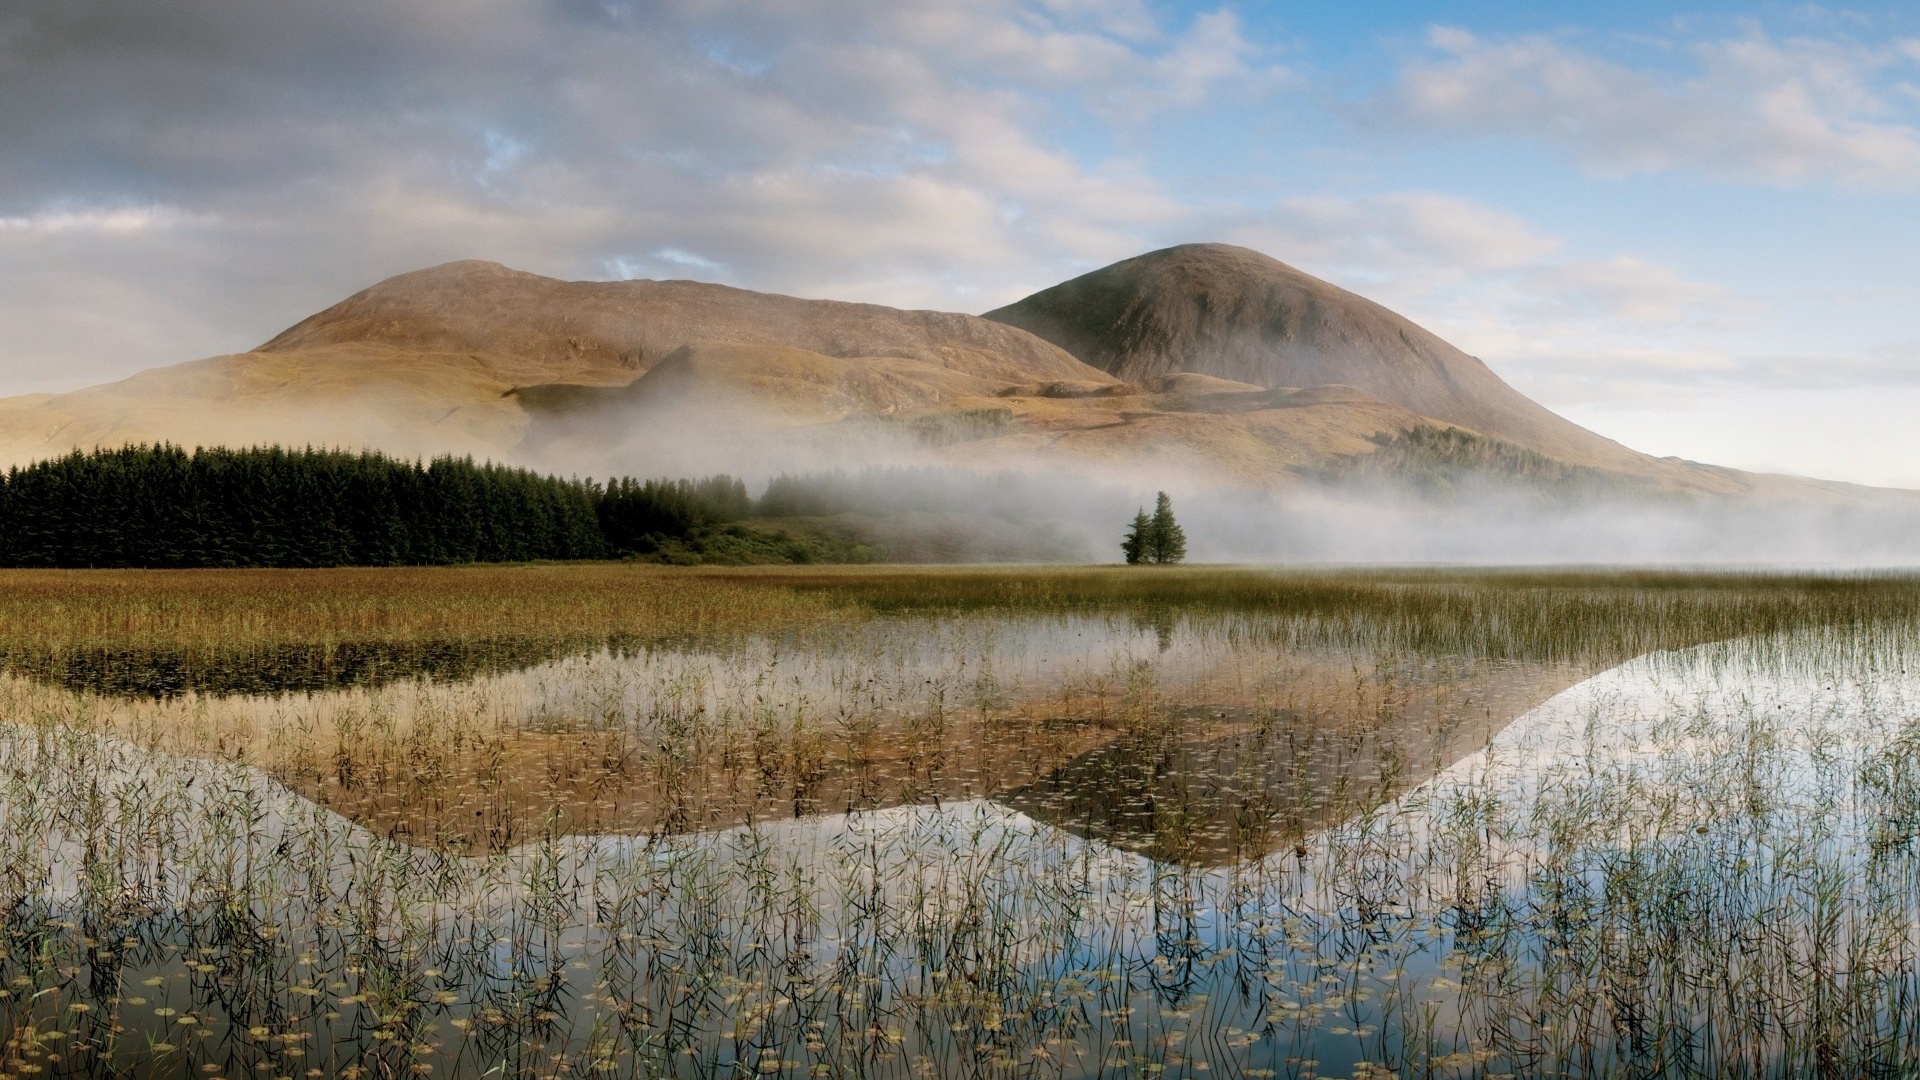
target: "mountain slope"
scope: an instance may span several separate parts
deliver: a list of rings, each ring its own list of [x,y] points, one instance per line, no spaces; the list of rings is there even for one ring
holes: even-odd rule
[[[506,355],[541,363],[644,371],[680,346],[705,341],[798,348],[834,357],[888,357],[915,360],[974,375],[1007,379],[1109,379],[1056,347],[999,323],[957,313],[899,310],[876,305],[802,299],[692,281],[571,282],[547,278],[487,262],[465,260],[390,278],[294,325],[255,351],[290,353],[326,344],[379,343],[409,350]]]
[[[1879,496],[1845,485],[1753,474],[1642,455],[1569,423],[1514,391],[1482,364],[1387,309],[1244,248],[1192,245],[1148,254],[1067,282],[984,317],[785,297],[690,281],[563,282],[485,262],[455,262],[393,277],[308,317],[253,351],[166,367],[72,393],[0,400],[0,461],[20,462],[80,448],[136,442],[366,446],[408,456],[455,452],[570,472],[773,472],[909,461],[1099,473],[1132,483],[1278,489],[1336,474],[1372,476],[1401,458],[1354,463],[1384,450],[1456,446],[1416,431],[1456,431],[1632,481],[1629,489],[1695,495],[1773,495],[1845,501]],[[1527,461],[1494,445],[1456,439],[1472,460]]]
[[[60,394],[0,399],[0,462],[20,463],[80,448],[169,441],[189,446],[268,444],[373,447],[404,456],[456,453],[499,458],[525,434],[526,417],[516,402],[502,396],[519,384],[560,380],[582,383],[629,380],[633,371],[531,362],[512,357],[407,350],[375,343],[344,343],[285,353],[241,353],[152,369],[123,380]]]
[[[528,414],[514,390],[544,383],[589,388],[625,385],[686,345],[714,342],[767,346],[834,361],[856,381],[910,384],[919,372],[927,387],[899,386],[902,397],[935,401],[953,389],[1044,379],[1110,384],[1115,380],[1023,331],[966,314],[897,310],[875,305],[806,300],[690,281],[566,282],[469,260],[397,275],[307,318],[250,352],[178,364],[64,394],[0,399],[0,462],[22,462],[74,449],[141,441],[239,445],[265,443],[370,446],[409,456],[451,452],[512,459],[528,434]],[[791,386],[819,380],[818,373],[797,372]],[[706,380],[716,390],[727,389],[721,377]]]
[[[1192,244],[1151,252],[1064,282],[983,316],[1032,332],[1119,379],[1135,381],[1185,370],[1274,388],[1346,384],[1422,415],[1462,426],[1573,462],[1615,469],[1645,470],[1648,458],[1559,417],[1511,388],[1480,361],[1380,305],[1256,252],[1222,244]]]

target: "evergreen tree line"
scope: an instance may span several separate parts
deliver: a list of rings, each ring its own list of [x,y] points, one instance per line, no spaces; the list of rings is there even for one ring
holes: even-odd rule
[[[451,456],[420,463],[370,452],[262,447],[241,449],[140,446],[72,453],[0,474],[0,567],[316,567],[350,565],[412,565],[640,557],[673,561],[694,556],[725,561],[806,561],[872,557],[856,544],[801,539],[741,519],[823,518],[845,513],[896,514],[996,507],[1018,519],[1030,518],[1051,493],[1014,478],[889,469],[775,478],[757,501],[739,478],[722,475],[695,480],[614,478],[603,485]],[[1185,541],[1162,493],[1155,516],[1140,515],[1125,547],[1129,562],[1174,562],[1183,557]]]
[[[932,480],[911,470],[778,477],[757,501],[740,479],[724,475],[692,480],[613,478],[603,485],[449,456],[422,463],[369,452],[263,447],[241,449],[139,446],[67,454],[0,474],[0,567],[312,567],[350,565],[417,565],[669,555],[688,546],[724,548],[735,561],[808,560],[847,552],[798,550],[784,534],[743,533],[736,523],[747,517],[829,516],[863,505],[884,513],[982,492],[928,494]]]
[[[697,481],[611,481],[606,486],[448,456],[420,464],[370,452],[283,448],[197,449],[163,445],[79,452],[13,469],[0,479],[0,565],[19,567],[312,567],[350,565],[413,565],[605,558],[646,550],[661,537],[682,537],[700,525],[742,515],[751,507],[743,483],[727,476]]]
[[[663,541],[688,537],[701,529],[750,516],[755,507],[743,481],[723,474],[700,480],[656,480],[612,479],[597,495],[597,521],[610,552],[623,554],[644,553],[657,549]]]

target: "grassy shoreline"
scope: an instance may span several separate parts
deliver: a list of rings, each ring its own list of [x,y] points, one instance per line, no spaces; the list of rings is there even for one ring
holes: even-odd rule
[[[831,621],[972,613],[1045,614],[1122,610],[1149,619],[1186,611],[1262,613],[1311,638],[1418,650],[1532,658],[1625,655],[1796,626],[1902,625],[1920,621],[1920,574],[1569,569],[1028,566],[832,566],[668,567],[648,564],[571,562],[440,567],[220,570],[0,570],[0,654],[47,655],[89,650],[240,654],[298,645],[470,642],[662,642],[784,632]]]

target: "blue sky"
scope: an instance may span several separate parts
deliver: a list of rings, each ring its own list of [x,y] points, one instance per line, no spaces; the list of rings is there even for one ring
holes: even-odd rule
[[[1640,449],[1747,467],[1920,487],[1920,199],[1920,18],[1896,6],[1416,3],[1176,5],[1127,0],[437,0],[262,4],[22,0],[0,12],[0,393],[68,389],[158,364],[251,347],[298,318],[388,274],[470,256],[570,278],[692,277],[803,295],[980,311],[1116,258],[1191,239],[1244,243],[1386,303],[1436,330],[1551,407]]]

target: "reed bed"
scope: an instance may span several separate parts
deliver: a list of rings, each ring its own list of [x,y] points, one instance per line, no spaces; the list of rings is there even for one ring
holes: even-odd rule
[[[254,643],[565,639],[564,648],[462,673],[395,663],[381,678],[231,695],[202,683],[140,695],[26,663],[0,692],[0,1076],[1091,1076],[1095,1077],[1906,1076],[1920,1071],[1920,582],[1899,576],[1697,574],[791,570],[694,574],[610,565],[277,575],[21,575],[5,600],[9,640],[28,656],[33,631],[68,650],[140,648],[232,663]]]
[[[623,638],[650,641],[759,630],[798,624],[820,616],[828,605],[786,589],[710,578],[635,564],[554,563],[507,566],[356,568],[313,570],[0,570],[0,646],[12,653],[93,649],[174,651],[198,654],[240,653],[279,646],[369,642],[400,643]]]
[[[452,851],[500,850],[546,828],[578,833],[695,831],[775,817],[997,795],[1077,817],[1095,816],[1106,839],[1199,858],[1225,799],[1246,802],[1247,826],[1268,822],[1285,802],[1296,829],[1325,815],[1303,811],[1307,770],[1355,772],[1364,756],[1396,755],[1393,782],[1419,779],[1509,717],[1579,677],[1577,667],[1454,661],[1432,663],[1353,652],[1276,649],[1261,619],[1213,615],[1172,624],[1123,616],[1004,617],[973,615],[936,620],[878,619],[745,642],[606,650],[460,681],[431,678],[276,694],[74,692],[51,677],[0,679],[0,714],[61,714],[65,728],[127,741],[147,751],[243,763],[377,832]],[[1163,814],[1151,827],[1129,823],[1131,800],[1168,796],[1178,786],[1187,828]],[[1237,828],[1233,848],[1260,842],[1260,829]],[[1372,791],[1385,779],[1344,776],[1345,785]],[[1286,763],[1264,748],[1284,740]]]
[[[1149,617],[1206,611],[1256,613],[1291,621],[1295,634],[1421,653],[1542,658],[1602,651],[1615,656],[1805,626],[1897,623],[1920,615],[1920,587],[1912,574],[1717,571],[1276,569],[1253,567],[822,567],[674,568],[618,563],[556,563],[503,566],[297,570],[102,571],[0,570],[0,651],[14,655],[85,649],[186,651],[229,655],[287,645],[553,640],[567,643],[707,639],[894,614],[1123,612]]]

